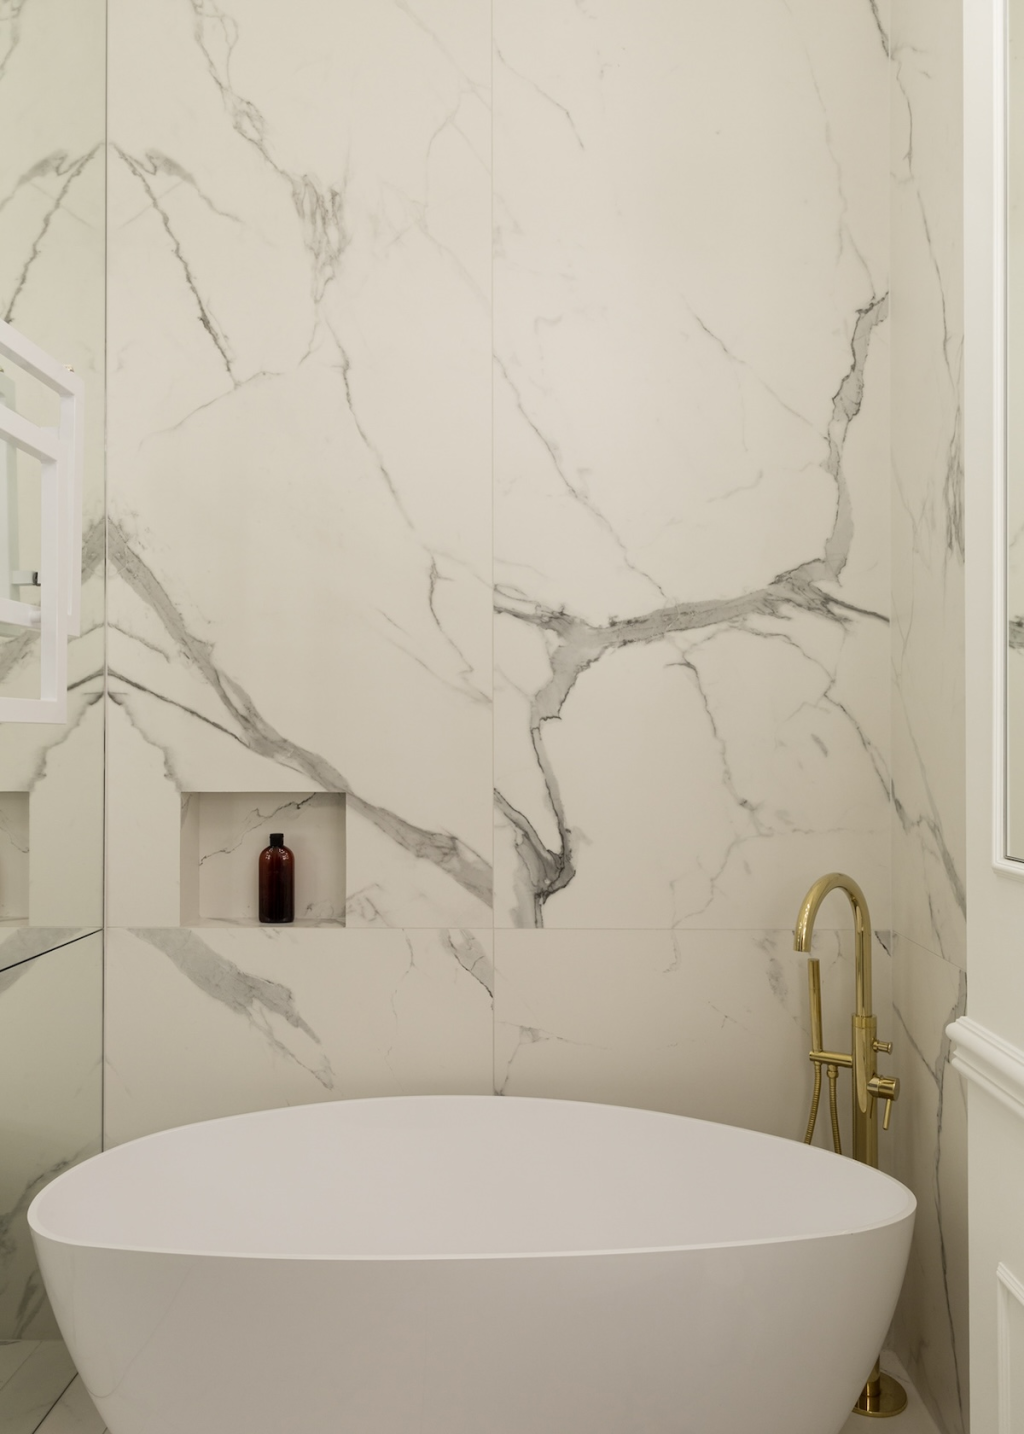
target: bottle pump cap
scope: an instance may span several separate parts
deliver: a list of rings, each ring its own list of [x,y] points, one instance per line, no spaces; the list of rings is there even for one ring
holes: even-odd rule
[[[270,847],[284,847],[284,840],[283,833],[272,833],[270,836]]]

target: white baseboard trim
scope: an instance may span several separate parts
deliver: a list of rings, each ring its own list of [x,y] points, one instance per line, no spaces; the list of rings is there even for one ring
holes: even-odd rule
[[[950,1062],[956,1070],[1024,1120],[1024,1052],[986,1027],[968,1017],[962,1017],[945,1028],[954,1048]]]

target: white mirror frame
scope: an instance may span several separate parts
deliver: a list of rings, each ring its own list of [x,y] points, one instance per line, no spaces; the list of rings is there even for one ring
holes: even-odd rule
[[[1007,446],[1006,423],[1007,346],[1007,250],[1008,182],[1007,168],[1008,90],[1008,29],[1006,0],[988,0],[992,7],[990,36],[994,52],[989,79],[990,107],[987,119],[976,111],[968,119],[968,145],[965,157],[965,221],[967,254],[988,248],[988,311],[990,317],[988,407],[987,419],[992,487],[991,514],[992,752],[992,863],[997,871],[1024,879],[1024,862],[1009,857],[1007,742],[1008,738],[1007,685]],[[991,186],[985,224],[980,208],[972,208],[972,186],[988,188],[970,162],[972,128],[975,150],[987,150],[984,170]],[[977,406],[969,404],[974,424],[983,421]],[[971,357],[977,362],[977,347]]]
[[[0,437],[41,464],[40,603],[38,607],[0,596],[0,623],[40,632],[40,698],[0,697],[0,721],[47,723],[65,723],[67,707],[67,645],[69,636],[81,633],[82,475],[84,463],[84,385],[79,378],[6,323],[0,320],[0,353],[60,396],[59,423],[57,429],[38,427],[0,403]]]

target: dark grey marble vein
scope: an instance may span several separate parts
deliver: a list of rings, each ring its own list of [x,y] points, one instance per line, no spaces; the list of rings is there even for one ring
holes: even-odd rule
[[[967,1427],[962,1371],[962,1367],[966,1352],[959,1348],[949,1280],[949,1254],[942,1199],[943,1126],[947,1081],[959,1079],[950,1062],[951,1041],[946,1033],[947,1027],[965,1014],[967,1007],[967,973],[960,970],[957,1000],[941,1024],[942,1033],[935,1062],[930,1061],[915,1039],[898,1005],[894,1004],[894,1013],[903,1033],[903,1038],[923,1065],[936,1089],[937,1106],[934,1155],[930,1194],[935,1207],[944,1300],[944,1311],[948,1329],[961,1429]]]
[[[507,589],[496,589],[496,613],[543,630],[548,637],[551,677],[532,699],[530,721],[531,742],[557,828],[559,845],[553,851],[544,844],[534,824],[497,791],[497,807],[512,825],[518,860],[514,881],[521,923],[542,926],[544,904],[557,892],[565,889],[575,876],[572,832],[544,737],[546,723],[557,720],[579,677],[606,654],[636,643],[652,643],[674,634],[735,626],[751,631],[749,620],[758,616],[783,620],[796,611],[846,626],[855,616],[887,623],[887,616],[852,605],[818,584],[838,582],[846,565],[854,536],[851,500],[843,468],[843,456],[849,431],[863,404],[865,373],[872,333],[888,314],[888,295],[882,295],[858,310],[854,318],[849,364],[832,399],[824,468],[836,485],[836,515],[822,555],[783,573],[765,587],[730,599],[670,604],[640,616],[595,625],[562,609],[551,609]],[[889,775],[884,763],[848,709],[832,697],[831,702],[854,727],[888,793]],[[560,464],[557,448],[539,434],[557,468]],[[741,804],[756,823],[756,809],[741,798]],[[520,404],[525,420],[537,431]]]
[[[508,1061],[503,1080],[499,1088],[496,1083],[495,1091],[496,1095],[505,1095],[512,1075],[513,1067],[518,1056],[525,1047],[552,1039],[548,1034],[540,1029],[519,1024],[517,1043]]]
[[[889,315],[889,295],[885,294],[873,300],[857,312],[851,342],[851,363],[833,397],[831,414],[826,433],[828,448],[824,467],[836,483],[837,501],[833,530],[826,544],[824,556],[793,570],[810,581],[838,580],[845,568],[853,542],[854,528],[851,497],[843,468],[843,456],[850,426],[859,414],[863,403],[866,367],[873,332]]]
[[[853,540],[853,512],[842,462],[850,427],[861,411],[872,332],[888,317],[889,297],[885,293],[860,309],[853,320],[849,365],[833,396],[826,440],[825,471],[836,484],[836,517],[821,556],[782,573],[764,589],[710,602],[676,602],[639,617],[615,619],[601,626],[558,609],[547,608],[508,589],[497,588],[495,607],[497,613],[540,629],[548,636],[551,677],[531,701],[531,742],[558,832],[558,847],[548,849],[532,822],[498,791],[495,803],[512,826],[519,865],[513,878],[519,917],[524,925],[542,926],[545,904],[575,877],[573,838],[554,767],[545,745],[545,724],[557,719],[579,677],[606,654],[637,642],[656,642],[677,632],[711,631],[723,627],[748,627],[752,617],[785,618],[798,611],[846,626],[856,616],[886,623],[886,615],[860,608],[819,587],[820,582],[836,582],[843,574]],[[889,775],[884,762],[847,707],[831,696],[830,703],[853,725],[888,795]],[[540,433],[519,404],[523,417],[538,432],[569,491],[573,488],[559,466],[558,450]],[[757,808],[734,792],[746,815],[757,824]],[[711,712],[693,663],[683,662],[694,676],[709,718]]]
[[[314,304],[319,304],[351,239],[345,221],[345,186],[324,185],[315,175],[287,170],[274,156],[268,122],[254,102],[236,91],[232,73],[234,53],[240,37],[238,22],[214,0],[190,0],[194,16],[194,35],[208,73],[218,91],[235,133],[258,153],[269,168],[288,188],[311,263],[311,287]]]
[[[944,833],[943,825],[912,730],[908,724],[907,732],[910,737],[918,761],[920,774],[930,809],[928,813],[915,817],[911,815],[901,800],[894,784],[893,799],[894,810],[905,832],[925,829],[930,835],[958,909],[966,917],[966,887]],[[941,933],[933,921],[933,929],[939,942],[940,954],[948,958],[948,954],[942,950]]]
[[[11,60],[21,42],[21,16],[29,0],[4,0],[0,7],[0,26],[7,30],[3,42],[3,49],[0,55],[0,82],[4,79]]]
[[[704,334],[716,344],[731,364],[749,374],[770,398],[785,412],[814,432],[814,426],[806,415],[800,412],[787,402],[756,367],[736,352],[716,330],[712,329],[694,305],[687,300],[686,306],[690,314]],[[764,476],[761,470],[753,483],[742,485],[727,490],[711,501],[724,501],[735,493],[749,491],[757,486]]]
[[[409,19],[426,37],[461,78],[465,84],[489,103],[489,96],[486,86],[475,81],[471,77],[460,64],[452,52],[439,35],[418,12],[409,0],[391,0],[395,7]]]
[[[122,157],[134,172],[140,170],[152,177],[163,175],[190,188],[209,211],[218,217],[226,219],[241,227],[245,224],[240,216],[223,209],[206,193],[193,174],[173,158],[154,148],[149,148],[142,158],[131,159],[122,153]]]
[[[963,413],[962,391],[963,337],[959,331],[954,333],[950,326],[946,283],[932,233],[931,224],[920,186],[911,173],[929,260],[936,282],[942,321],[942,356],[952,403],[952,422],[949,442],[947,447],[943,486],[946,550],[949,557],[962,564],[965,554],[964,510]],[[908,111],[913,113],[908,97]]]
[[[902,829],[908,835],[925,833],[930,837],[932,849],[939,860],[953,898],[960,913],[966,918],[967,898],[966,883],[945,833],[941,811],[932,789],[926,764],[920,749],[899,681],[895,685],[895,696],[903,707],[905,718],[905,731],[913,751],[918,778],[925,796],[926,810],[916,814],[910,811],[902,795],[899,783],[894,779],[892,786],[892,807]],[[939,955],[949,960],[953,954],[946,949],[942,922],[931,891],[926,891],[929,919]]]
[[[30,1245],[26,1219],[28,1208],[38,1193],[55,1178],[95,1151],[95,1143],[91,1143],[63,1157],[45,1169],[30,1176],[11,1206],[0,1214],[0,1293],[5,1294],[10,1280],[9,1268]],[[13,1328],[4,1337],[16,1339],[27,1338],[34,1322],[46,1307],[46,1294],[34,1263],[13,1312]]]
[[[80,927],[47,927],[28,925],[11,929],[5,940],[0,938],[0,995],[31,969],[31,964],[36,958],[98,933],[98,928]]]
[[[325,758],[288,740],[261,716],[246,689],[220,670],[213,658],[213,645],[194,636],[164,587],[131,546],[121,528],[111,519],[108,524],[108,549],[111,563],[135,594],[153,611],[194,673],[203,679],[217,696],[231,725],[211,724],[252,751],[306,776],[324,790],[346,793],[349,806],[413,856],[435,864],[485,905],[491,905],[491,866],[458,837],[446,832],[433,832],[418,827],[390,811],[364,799],[354,792],[345,777]],[[207,723],[212,720],[125,677],[136,688]]]
[[[102,154],[103,145],[97,145],[84,154],[73,158],[64,151],[58,151],[39,161],[17,181],[16,190],[47,175],[56,175],[61,181],[59,189],[47,208],[37,231],[33,237],[27,254],[16,276],[10,296],[7,300],[3,318],[13,324],[17,302],[25,288],[31,271],[40,256],[45,239],[71,188],[94,157]],[[0,204],[1,210],[13,196],[8,195]]]
[[[962,566],[965,560],[965,477],[963,447],[963,400],[962,396],[963,336],[954,337],[949,328],[945,287],[937,256],[934,251],[926,214],[919,194],[923,222],[940,292],[943,321],[943,357],[952,399],[953,414],[943,476],[942,502],[945,521],[945,545],[947,557]]]
[[[73,704],[69,701],[68,720],[64,726],[51,729],[57,733],[55,739],[45,744],[39,752],[34,768],[28,779],[28,790],[33,791],[38,783],[44,779],[51,753],[66,743],[78,729],[91,709],[102,703],[104,693],[101,688],[92,692],[80,693],[77,700],[78,711],[73,713]],[[81,683],[68,685],[69,699],[75,688],[102,676],[102,672],[90,673]],[[96,761],[102,764],[102,756],[97,748]]]
[[[167,237],[185,283],[195,304],[201,324],[214,346],[233,385],[237,382],[229,340],[215,319],[210,301],[201,294],[193,270],[172,225],[169,215],[160,202],[151,182],[153,176],[142,163],[116,145],[112,148],[139,182],[151,206],[158,217]]]
[[[238,832],[237,839],[228,845],[202,853],[199,859],[199,866],[216,857],[231,854],[240,847],[249,833],[258,826],[267,826],[286,814],[290,817],[313,803],[324,794],[313,793],[299,800],[286,800],[273,805],[266,811],[255,805],[249,810]]]
[[[490,997],[494,996],[494,964],[493,959],[473,932],[464,930],[442,931],[441,936],[444,947],[469,974],[484,987]]]
[[[27,660],[35,654],[39,638],[38,631],[27,630],[0,641],[0,685]],[[54,740],[46,743],[38,755],[35,767],[28,781],[28,790],[32,790],[45,773],[48,752],[66,741],[77,728],[88,711],[102,699],[102,692],[87,693],[75,716],[71,717],[64,728],[53,728]],[[105,523],[101,520],[93,524],[83,536],[82,585],[101,571],[105,557]],[[104,676],[101,666],[68,683],[68,695]],[[95,628],[83,630],[81,637],[71,639],[72,645],[91,635]]]
[[[527,85],[546,103],[560,113],[568,125],[575,141],[581,151],[585,151],[586,146],[577,126],[569,109],[541,87],[536,81],[512,65],[496,42],[494,46],[494,56],[508,71]]]
[[[249,974],[212,948],[193,931],[177,928],[133,928],[133,933],[169,958],[182,974],[206,995],[224,1005],[258,1031],[272,1049],[309,1072],[325,1089],[333,1090],[337,1080],[317,1034],[297,1011],[292,991],[283,984]],[[273,1033],[270,1017],[278,1017],[307,1037],[321,1050],[321,1059],[314,1065],[308,1065]]]
[[[884,26],[878,4],[878,0],[868,0],[874,22],[878,31],[886,56],[889,57],[891,53],[889,37]]]
[[[522,395],[504,362],[495,354],[494,364],[497,371],[508,386],[519,414],[542,445],[560,482],[570,497],[590,514],[595,523],[620,551],[624,566],[642,578],[663,598],[667,596],[659,584],[631,560],[624,542],[607,517],[589,495],[583,485],[574,481],[566,466],[564,458],[556,441],[544,432],[536,418],[529,412]]]
[[[415,527],[381,449],[360,415],[354,392],[351,355],[323,303],[329,286],[337,276],[351,238],[345,214],[346,173],[339,184],[326,184],[313,174],[287,169],[275,156],[270,123],[252,99],[236,90],[232,71],[235,51],[241,39],[238,21],[216,0],[189,0],[194,14],[194,36],[208,74],[216,87],[233,129],[244,141],[255,149],[273,174],[287,185],[299,223],[302,243],[309,259],[314,316],[305,357],[312,353],[319,336],[325,336],[337,352],[336,371],[340,374],[346,406],[357,432],[405,525],[415,534]],[[142,159],[117,151],[141,183],[166,232],[204,329],[215,347],[233,392],[249,384],[278,376],[265,370],[240,378],[229,338],[214,316],[211,301],[201,293],[194,271],[163,205],[159,201],[150,180],[160,172],[191,186],[207,206],[221,217],[237,220],[210,199],[193,175],[172,158],[150,149]],[[482,87],[471,80],[426,22],[405,0],[393,0],[397,7],[440,49],[461,79],[459,104],[440,122],[439,131],[452,123],[467,91],[487,99]],[[423,205],[413,205],[413,221],[427,239],[449,259],[482,302],[485,297],[457,254],[430,230]],[[437,561],[442,555],[424,547],[431,566],[426,578],[430,594],[429,608],[439,635],[465,665],[465,656],[437,613],[433,601],[437,579]],[[464,669],[458,691],[476,701],[490,700],[473,679],[471,670]],[[174,431],[225,396],[220,393],[196,406],[166,431]],[[432,678],[445,681],[428,665]]]
[[[526,1049],[534,1045],[551,1042],[563,1045],[596,1050],[607,1050],[608,1048],[595,1043],[575,1041],[542,1029],[526,1025],[513,1025],[518,1033],[518,1039],[507,1063],[505,1073],[500,1086],[495,1082],[495,1094],[501,1096],[507,1094],[514,1066],[520,1054]],[[502,1023],[511,1027],[514,1023]]]
[[[0,685],[36,649],[39,635],[37,631],[25,631],[0,643]],[[106,538],[105,521],[99,520],[91,525],[83,535],[82,581],[83,586],[102,569],[105,560]],[[82,678],[76,686],[102,674],[97,672]],[[71,639],[72,643],[82,639]]]
[[[962,343],[958,346],[955,369],[951,374],[957,396],[944,476],[943,493],[943,505],[946,523],[946,549],[948,556],[962,564],[965,560],[965,477],[963,447],[963,408],[960,396],[961,391],[960,372],[963,360]]]
[[[461,663],[461,690],[467,692],[474,701],[490,704],[490,696],[480,688],[476,682],[474,664],[456,640],[447,630],[437,608],[438,591],[441,583],[454,580],[441,573],[435,555],[431,554],[429,576],[428,604],[431,616],[437,629]]]

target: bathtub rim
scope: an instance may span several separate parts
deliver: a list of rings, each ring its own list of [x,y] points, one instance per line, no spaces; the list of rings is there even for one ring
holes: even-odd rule
[[[407,1254],[337,1255],[320,1253],[248,1252],[241,1250],[195,1250],[180,1246],[172,1248],[72,1238],[45,1228],[37,1209],[54,1189],[103,1157],[130,1146],[159,1141],[175,1133],[231,1122],[239,1123],[300,1109],[438,1100],[477,1103],[500,1099],[508,1103],[553,1105],[623,1112],[634,1111],[668,1120],[733,1129],[754,1140],[796,1146],[824,1159],[848,1159],[823,1148],[746,1127],[642,1107],[538,1096],[446,1095],[421,1095],[358,1096],[348,1100],[306,1102],[293,1106],[272,1107],[196,1121],[139,1136],[91,1156],[58,1175],[33,1198],[26,1213],[31,1235],[58,1246],[115,1253],[193,1259],[308,1262],[344,1265],[406,1265],[472,1261],[565,1259],[677,1254],[708,1250],[736,1249],[834,1239],[869,1233],[915,1218],[918,1205],[917,1196],[905,1184],[883,1170],[874,1169],[874,1174],[904,1192],[904,1209],[871,1222],[816,1232],[786,1234],[756,1238],[682,1243],[653,1246],[636,1245],[578,1250],[501,1251]]]

